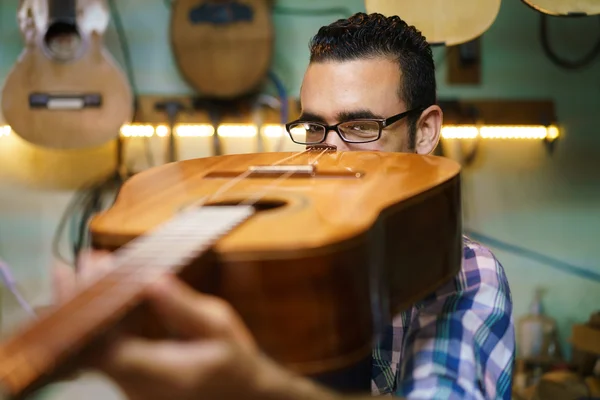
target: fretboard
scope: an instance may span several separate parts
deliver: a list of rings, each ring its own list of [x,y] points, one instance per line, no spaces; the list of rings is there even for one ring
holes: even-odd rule
[[[252,215],[255,210],[250,206],[214,206],[187,210],[150,233],[137,238],[115,252],[111,258],[104,261],[111,263],[106,273],[81,289],[68,301],[53,312],[28,327],[0,349],[0,384],[10,395],[20,392],[48,373],[52,372],[55,364],[80,351],[98,332],[109,328],[139,303],[142,292],[147,285],[169,272],[176,272],[201,256],[222,237]]]
[[[162,272],[168,272],[172,269],[186,264],[188,260],[196,258],[214,244],[217,240],[246,219],[251,216],[254,210],[252,206],[206,206],[183,212],[151,233],[138,237],[114,253],[112,259],[115,267],[130,265],[142,265],[144,269],[152,269]]]

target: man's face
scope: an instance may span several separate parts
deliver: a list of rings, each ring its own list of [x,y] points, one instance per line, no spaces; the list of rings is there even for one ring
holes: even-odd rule
[[[334,61],[311,63],[305,74],[300,96],[302,108],[301,120],[325,123],[331,125],[359,118],[387,118],[408,110],[398,94],[402,77],[397,63],[384,58],[373,58],[340,62]],[[409,130],[407,119],[404,118],[384,128],[380,140],[373,142],[356,144],[344,142],[334,131],[328,132],[325,143],[337,146],[338,150],[364,150],[414,152],[409,146]]]

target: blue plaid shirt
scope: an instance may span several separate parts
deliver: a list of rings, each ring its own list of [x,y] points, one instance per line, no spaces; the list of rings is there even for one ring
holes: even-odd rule
[[[372,394],[377,395],[390,395],[414,399],[511,399],[512,373],[515,350],[515,344],[511,294],[503,268],[489,250],[465,237],[462,269],[456,277],[427,298],[394,318],[392,325],[386,330],[373,354]]]

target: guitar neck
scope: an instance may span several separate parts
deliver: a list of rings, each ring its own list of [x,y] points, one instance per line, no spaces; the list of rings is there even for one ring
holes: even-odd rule
[[[49,21],[51,22],[60,21],[75,22],[77,15],[77,0],[48,0],[49,12]]]
[[[86,348],[100,334],[115,325],[141,302],[144,288],[169,272],[177,273],[198,259],[220,238],[252,215],[254,209],[250,206],[217,206],[197,208],[183,213],[171,220],[151,234],[136,238],[117,251],[106,261],[111,263],[109,272],[77,293],[74,297],[51,313],[32,324],[0,348],[0,385],[6,394],[14,396],[34,390],[45,383],[47,379]]]

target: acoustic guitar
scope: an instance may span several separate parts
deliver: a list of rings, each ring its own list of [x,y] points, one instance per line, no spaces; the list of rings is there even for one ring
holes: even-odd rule
[[[22,3],[18,13],[19,21],[25,41],[25,48],[7,77],[2,93],[2,111],[6,121],[17,135],[35,145],[58,149],[73,149],[99,146],[118,137],[122,125],[130,122],[133,116],[133,96],[127,79],[103,45],[101,37],[108,22],[108,11],[101,0],[27,0]]]
[[[0,346],[0,386],[11,396],[22,396],[51,381],[62,372],[76,368],[81,358],[117,326],[151,338],[166,337],[165,331],[144,305],[142,294],[145,286],[171,271],[198,290],[223,297],[239,312],[265,354],[290,369],[341,391],[369,392],[370,376],[364,373],[364,380],[342,383],[347,372],[360,365],[369,367],[374,337],[395,313],[407,308],[458,273],[462,258],[460,166],[450,159],[427,155],[375,152],[342,152],[316,148],[297,153],[262,153],[218,156],[170,163],[137,174],[124,183],[114,205],[91,221],[91,236],[94,247],[111,250],[108,272],[74,294],[71,299],[20,330]]]
[[[596,0],[521,0],[527,5],[539,12],[550,15],[559,16],[571,16],[594,15],[600,14],[600,1]]]
[[[480,36],[489,29],[495,20],[499,12],[501,0],[371,0],[365,0],[366,9],[368,13],[376,12],[388,16],[397,15],[410,25],[414,25],[426,38],[430,44],[435,45],[453,46],[468,42]]]
[[[177,65],[184,79],[204,96],[210,98],[229,99],[243,96],[257,90],[264,81],[270,68],[272,56],[274,32],[270,11],[271,0],[178,0],[173,2],[170,26],[170,34],[174,56]]]

